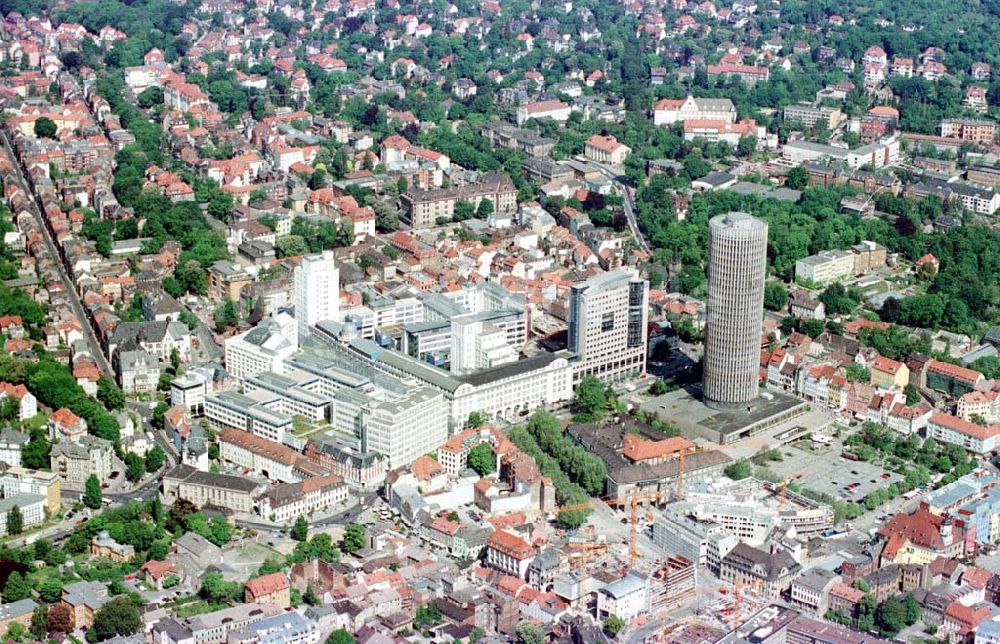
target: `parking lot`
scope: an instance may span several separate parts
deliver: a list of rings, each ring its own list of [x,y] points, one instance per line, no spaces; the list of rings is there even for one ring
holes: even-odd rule
[[[783,478],[790,478],[798,485],[829,494],[840,500],[860,503],[869,492],[886,487],[894,482],[902,480],[901,476],[873,463],[849,460],[840,456],[842,449],[841,442],[835,438],[831,445],[815,445],[810,441],[800,441],[780,448],[784,460],[769,462],[769,468]]]

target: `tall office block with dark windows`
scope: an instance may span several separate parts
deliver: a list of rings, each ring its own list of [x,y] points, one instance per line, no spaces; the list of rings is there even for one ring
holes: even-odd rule
[[[617,270],[594,276],[573,286],[570,294],[568,347],[577,357],[574,368],[574,381],[578,382],[584,375],[593,374],[607,383],[645,372],[647,329],[648,282],[640,278],[633,271]]]
[[[711,407],[736,408],[749,404],[758,397],[758,389],[761,328],[763,310],[768,228],[767,223],[746,213],[732,212],[714,217],[709,223],[708,290],[706,311],[705,348],[703,363],[703,384],[705,403]]]

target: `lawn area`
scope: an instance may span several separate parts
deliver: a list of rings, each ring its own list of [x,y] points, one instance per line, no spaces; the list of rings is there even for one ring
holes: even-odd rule
[[[302,416],[293,416],[293,428],[292,433],[296,438],[304,439],[314,434],[330,431],[332,428],[328,423],[316,424],[310,422]]]
[[[177,618],[186,618],[219,610],[226,607],[227,604],[210,602],[203,599],[197,598],[192,601],[188,601],[182,604],[175,604],[175,612]]]

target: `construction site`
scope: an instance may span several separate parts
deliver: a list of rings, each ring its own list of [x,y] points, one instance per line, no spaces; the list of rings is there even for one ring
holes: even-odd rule
[[[761,543],[777,529],[793,538],[804,539],[830,529],[834,524],[834,514],[831,508],[790,490],[786,482],[776,484],[752,478],[736,481],[720,478],[688,488],[682,501],[670,505],[671,513],[689,515],[700,521],[719,524],[740,539],[752,543]]]
[[[769,603],[758,582],[733,584],[720,581],[696,556],[690,557],[654,543],[651,529],[661,518],[661,513],[687,501],[673,501],[664,505],[662,495],[656,493],[643,496],[635,495],[625,504],[620,505],[617,512],[607,504],[597,501],[582,505],[593,510],[587,524],[568,537],[563,549],[571,569],[579,579],[611,573],[616,576],[635,571],[648,579],[649,611],[631,624],[644,641],[698,644],[712,642],[730,632]],[[782,490],[770,490],[769,494],[782,496]],[[566,506],[568,510],[581,509],[577,506]]]

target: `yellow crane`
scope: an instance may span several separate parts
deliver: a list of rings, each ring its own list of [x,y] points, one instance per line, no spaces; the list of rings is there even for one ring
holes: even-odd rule
[[[637,538],[638,508],[641,503],[648,502],[659,503],[661,499],[661,493],[658,491],[647,495],[634,495],[629,499],[630,511],[630,531],[629,554],[629,563],[631,568],[634,564],[635,558],[642,556],[637,547]]]

